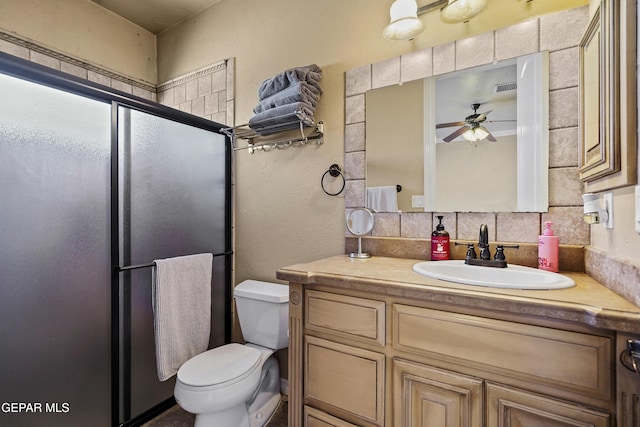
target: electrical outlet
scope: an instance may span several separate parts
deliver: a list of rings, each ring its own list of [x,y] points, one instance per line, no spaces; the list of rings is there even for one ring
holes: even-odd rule
[[[412,195],[412,207],[415,208],[423,208],[424,206],[424,196],[422,195]]]
[[[635,187],[635,231],[640,234],[640,185],[639,185]]]

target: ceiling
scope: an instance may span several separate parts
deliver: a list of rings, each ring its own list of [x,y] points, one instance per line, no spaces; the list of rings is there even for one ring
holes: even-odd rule
[[[160,33],[173,26],[221,1],[222,0],[90,0],[95,3],[155,34]]]

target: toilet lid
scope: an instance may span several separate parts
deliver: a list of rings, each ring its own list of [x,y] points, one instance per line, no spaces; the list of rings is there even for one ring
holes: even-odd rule
[[[194,357],[181,366],[177,373],[178,378],[182,383],[190,386],[199,387],[210,386],[232,381],[247,374],[252,371],[258,366],[261,355],[260,350],[239,344],[233,343],[209,350]]]

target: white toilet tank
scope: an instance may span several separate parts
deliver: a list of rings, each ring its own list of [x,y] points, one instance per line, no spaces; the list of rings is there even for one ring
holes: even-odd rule
[[[289,289],[288,285],[252,280],[246,280],[237,285],[234,289],[234,295],[239,320],[244,339],[248,342],[275,350],[288,347],[288,315]]]

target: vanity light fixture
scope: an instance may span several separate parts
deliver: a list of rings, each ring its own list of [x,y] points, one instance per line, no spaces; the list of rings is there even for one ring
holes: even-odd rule
[[[451,23],[466,22],[480,13],[488,5],[488,0],[448,0],[448,4],[441,11],[440,16],[441,20],[447,23]]]
[[[590,193],[582,195],[584,203],[583,212],[583,218],[586,224],[603,224],[608,230],[613,228],[613,192],[608,192],[603,194],[604,207],[601,206],[600,200],[600,196],[597,194]]]
[[[391,6],[390,11],[390,24],[384,28],[383,35],[386,39],[393,40],[410,40],[422,32],[424,27],[418,16],[436,9],[441,9],[440,17],[443,22],[452,23],[465,22],[478,14],[486,7],[488,0],[437,0],[423,6],[418,7],[416,0],[395,0]]]
[[[386,39],[393,40],[408,40],[412,39],[424,29],[422,22],[418,17],[418,7],[415,0],[395,0],[390,9],[390,24],[384,28],[383,35]]]

